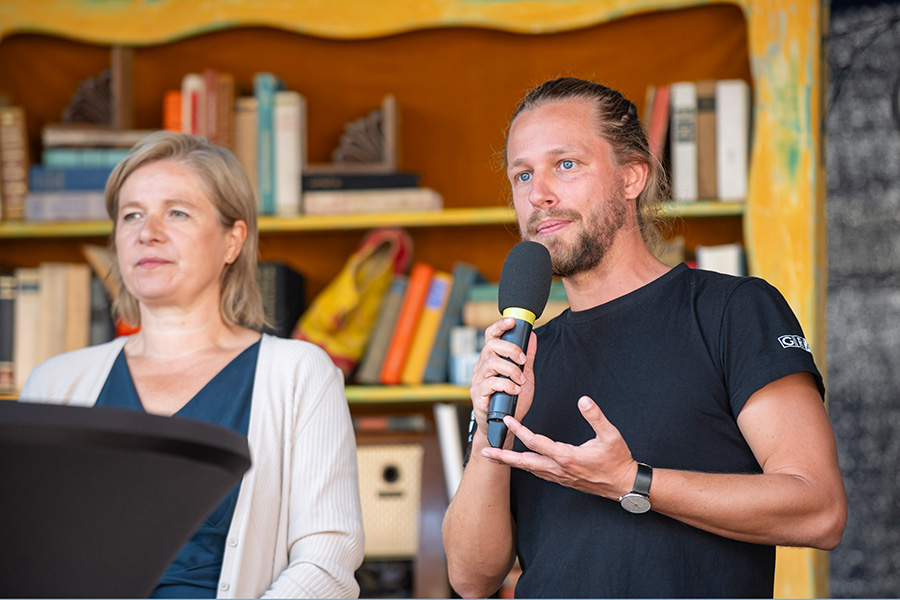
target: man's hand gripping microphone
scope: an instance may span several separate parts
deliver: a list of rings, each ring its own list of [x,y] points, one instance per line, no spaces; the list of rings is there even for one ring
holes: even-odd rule
[[[499,309],[503,317],[515,317],[516,325],[501,336],[502,340],[512,342],[525,351],[535,321],[542,313],[546,305],[552,280],[552,265],[548,250],[539,243],[527,241],[518,243],[509,254],[504,264],[500,279],[498,301]],[[492,447],[501,447],[508,433],[508,429],[502,418],[507,415],[514,416],[518,396],[500,391],[492,393],[487,415],[488,425],[488,440]]]

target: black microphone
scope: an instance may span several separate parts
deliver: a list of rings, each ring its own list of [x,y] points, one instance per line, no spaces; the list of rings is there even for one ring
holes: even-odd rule
[[[504,332],[501,339],[515,344],[523,350],[527,349],[528,342],[535,320],[541,316],[548,300],[552,279],[552,266],[549,250],[538,242],[524,241],[515,245],[505,260],[499,284],[498,305],[503,317],[514,317],[517,321],[513,328]],[[502,445],[507,435],[508,429],[502,418],[507,415],[514,416],[518,396],[499,391],[491,395],[488,414],[488,439],[491,446],[496,448]]]

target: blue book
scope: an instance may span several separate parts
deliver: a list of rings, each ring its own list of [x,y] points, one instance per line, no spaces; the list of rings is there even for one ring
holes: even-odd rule
[[[130,151],[129,149],[101,148],[45,148],[42,153],[42,162],[46,167],[57,168],[86,167],[107,167],[111,169],[127,156]]]
[[[76,191],[87,190],[104,190],[109,176],[113,168],[109,166],[99,167],[80,167],[56,168],[38,164],[30,165],[29,176],[29,190],[35,192]]]
[[[452,285],[436,338],[425,367],[423,378],[423,383],[440,383],[450,381],[449,371],[450,351],[450,336],[452,328],[462,324],[462,311],[471,287],[484,281],[484,278],[477,268],[464,262],[457,262],[454,266],[452,272]]]
[[[280,90],[285,89],[284,83],[276,76],[267,72],[261,72],[254,75],[254,95],[257,100],[258,129],[257,144],[257,182],[261,215],[274,215],[276,211],[275,196],[275,148],[274,125],[274,111],[275,93]]]

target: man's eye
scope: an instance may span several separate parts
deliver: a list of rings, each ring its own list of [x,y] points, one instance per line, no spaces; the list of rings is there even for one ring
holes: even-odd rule
[[[570,160],[564,160],[560,162],[561,166],[564,170],[568,170],[574,168],[575,164],[574,161]]]

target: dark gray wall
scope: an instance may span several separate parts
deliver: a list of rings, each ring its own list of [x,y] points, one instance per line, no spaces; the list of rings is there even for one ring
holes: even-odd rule
[[[842,543],[831,555],[831,593],[833,597],[856,598],[900,597],[900,123],[892,103],[900,77],[900,2],[833,2],[827,60],[830,68],[827,164],[828,289],[827,306],[827,352],[830,413],[838,441],[839,456],[848,496],[849,518]]]

